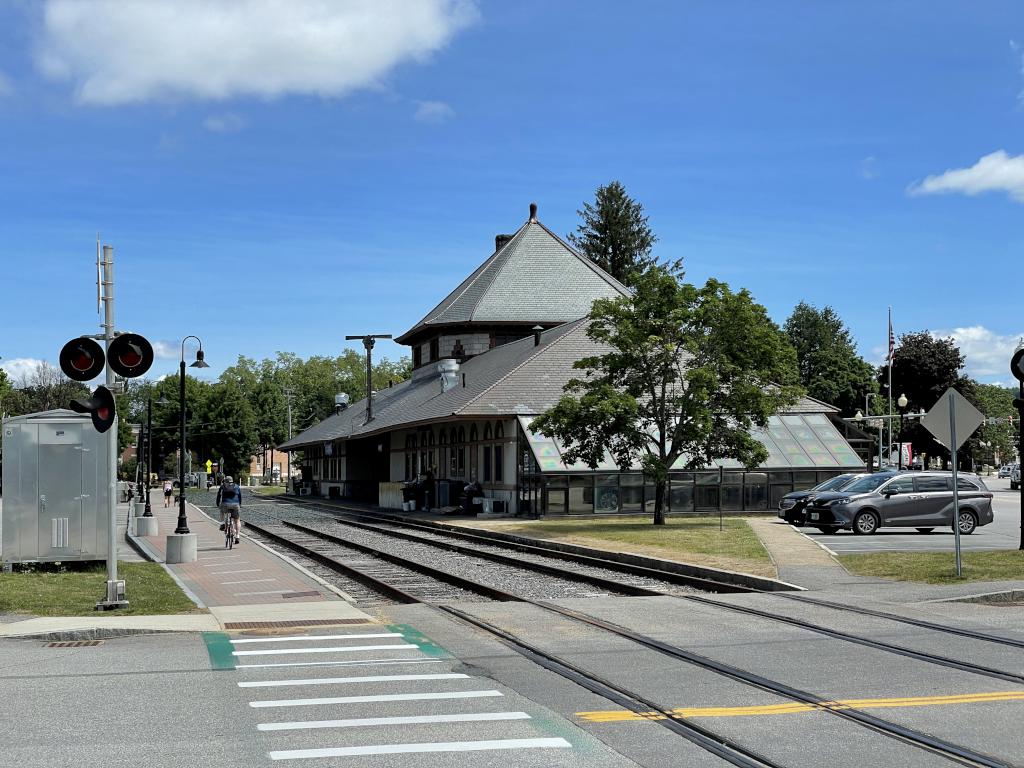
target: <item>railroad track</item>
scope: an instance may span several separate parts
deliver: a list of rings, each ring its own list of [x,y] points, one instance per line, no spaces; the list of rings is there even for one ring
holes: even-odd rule
[[[413,579],[412,587],[395,585],[393,571],[370,573],[378,561],[359,567],[356,562],[342,563],[321,552],[314,542],[324,541],[382,559],[390,565],[451,584],[460,583],[470,592],[486,593],[493,599],[523,602],[616,635],[680,661],[821,711],[962,765],[1010,768],[1012,764],[995,757],[889,721],[824,697],[712,659],[586,614],[543,601],[530,599],[469,580],[464,577],[292,522],[282,521],[280,527],[286,534],[258,525],[255,529],[297,551],[316,554],[364,580],[378,584],[403,602],[426,603],[490,634],[523,656],[629,710],[646,716],[659,715],[654,721],[734,765],[750,768],[777,766],[770,759],[712,730],[677,717],[671,710],[641,694],[614,683],[595,673],[581,668],[477,617],[463,609],[437,602],[438,594],[423,594],[423,583]],[[1005,679],[1020,678],[955,660],[921,654],[919,659]],[[727,611],[738,607],[707,599],[683,596]],[[840,635],[823,627],[817,627],[836,638]],[[765,618],[774,618],[768,613],[756,611]],[[891,651],[884,643],[873,646]],[[798,622],[808,628],[814,626],[807,622]],[[856,638],[864,644],[871,644],[864,638]]]
[[[746,588],[714,580],[704,579],[653,568],[644,568],[596,557],[551,549],[549,543],[539,540],[529,545],[479,531],[455,531],[446,526],[423,521],[407,521],[388,515],[380,515],[329,504],[304,503],[347,516],[385,520],[390,526],[411,528],[433,537],[448,537],[514,551],[535,553],[584,565],[597,565],[608,570],[636,573],[677,584],[687,584],[708,592],[758,592],[777,598],[831,609],[836,611],[870,616],[977,641],[1024,649],[1024,640],[907,617],[888,612],[808,597],[798,593],[778,591],[767,592]],[[763,618],[790,624],[861,644],[871,644],[879,650],[894,650],[895,647],[833,630],[826,627],[777,613],[743,607],[693,595],[676,595],[684,599],[693,600],[725,610],[743,612]],[[1019,674],[1001,677],[1017,682],[1024,680]],[[957,660],[932,657],[944,663]],[[919,654],[918,659],[923,660],[929,654]],[[985,669],[977,666],[971,672]]]

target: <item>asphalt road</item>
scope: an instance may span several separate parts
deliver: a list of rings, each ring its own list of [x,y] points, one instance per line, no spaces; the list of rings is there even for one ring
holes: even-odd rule
[[[929,534],[920,534],[915,529],[899,528],[886,528],[871,536],[856,535],[851,531],[840,531],[833,535],[823,534],[814,528],[804,527],[801,531],[838,554],[848,554],[891,551],[954,551],[954,535],[952,530],[936,529]],[[977,528],[973,534],[961,538],[962,551],[986,551],[1018,548],[1020,543],[1020,492],[1009,490],[1009,480],[992,477],[983,477],[984,482],[994,494],[993,503],[994,522],[989,525]]]

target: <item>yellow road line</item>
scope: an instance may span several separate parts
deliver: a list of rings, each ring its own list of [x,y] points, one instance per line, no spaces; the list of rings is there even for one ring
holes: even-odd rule
[[[808,704],[796,702],[783,704],[728,707],[680,708],[670,710],[672,716],[678,718],[723,717],[790,714],[813,711],[819,709],[856,709],[915,707],[1010,701],[1024,701],[1024,691],[1015,691],[891,698],[849,699]],[[658,712],[636,713],[625,710],[576,712],[578,718],[592,722],[611,722],[665,719],[665,715]]]

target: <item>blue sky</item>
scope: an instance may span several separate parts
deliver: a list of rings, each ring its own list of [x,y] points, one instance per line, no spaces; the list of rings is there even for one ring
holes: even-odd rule
[[[780,324],[799,300],[832,305],[851,327],[862,354],[877,363],[886,344],[886,309],[892,304],[896,333],[927,329],[954,334],[968,356],[968,371],[985,381],[1008,382],[1008,355],[1024,330],[1019,275],[1024,259],[1024,8],[1014,2],[579,2],[395,0],[349,3],[56,0],[0,3],[0,234],[4,248],[4,365],[15,374],[39,358],[54,361],[64,340],[96,329],[93,257],[96,232],[116,248],[119,327],[143,333],[171,351],[153,369],[164,374],[176,366],[175,338],[201,335],[214,376],[240,354],[261,358],[285,349],[303,356],[338,353],[349,333],[405,331],[492,251],[494,233],[515,231],[536,199],[541,221],[562,235],[576,227],[576,210],[602,184],[618,178],[649,213],[661,258],[682,258],[692,281],[714,276],[750,290]],[[381,343],[380,352],[394,358],[404,349]]]

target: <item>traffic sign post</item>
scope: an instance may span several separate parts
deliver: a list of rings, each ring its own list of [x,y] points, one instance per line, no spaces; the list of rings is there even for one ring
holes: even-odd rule
[[[964,396],[951,387],[921,420],[921,424],[942,444],[950,450],[952,462],[953,503],[952,520],[955,537],[955,549],[956,571],[958,577],[962,576],[961,545],[959,518],[958,467],[957,453],[960,446],[985,422],[985,418]]]

